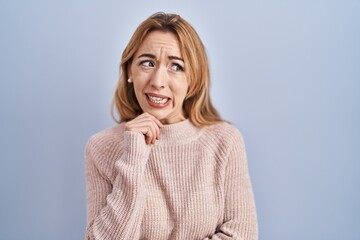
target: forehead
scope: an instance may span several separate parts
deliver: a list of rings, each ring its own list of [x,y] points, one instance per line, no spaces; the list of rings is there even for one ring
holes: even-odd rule
[[[174,33],[170,32],[156,31],[158,30],[151,32],[146,36],[146,37],[143,42],[140,46],[135,56],[137,56],[144,53],[151,53],[155,55],[156,56],[160,56],[163,52],[167,55],[172,55],[176,56],[181,57],[181,53],[177,36]]]

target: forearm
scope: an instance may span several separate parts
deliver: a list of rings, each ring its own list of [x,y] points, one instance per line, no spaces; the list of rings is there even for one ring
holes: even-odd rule
[[[135,239],[139,238],[141,221],[143,216],[146,197],[146,192],[143,183],[143,177],[150,150],[147,146],[142,143],[144,139],[133,133],[125,133],[124,140],[124,151],[121,157],[116,161],[115,166],[117,175],[112,185],[112,191],[108,196],[103,196],[106,200],[104,205],[92,219],[88,226],[86,239],[104,239],[108,240],[113,239]],[[98,191],[94,188],[93,192]],[[91,195],[89,200],[91,201]]]
[[[256,218],[256,216],[253,216],[248,222],[234,221],[227,222],[223,224],[220,226],[218,231],[213,235],[202,239],[203,240],[258,240],[258,228]]]
[[[145,198],[143,189],[131,190],[131,193],[125,190],[123,191],[114,185],[114,191],[106,198],[106,205],[95,218],[90,230],[88,230],[91,239],[137,239],[140,225],[144,209],[143,207]],[[124,188],[129,190],[129,185]]]

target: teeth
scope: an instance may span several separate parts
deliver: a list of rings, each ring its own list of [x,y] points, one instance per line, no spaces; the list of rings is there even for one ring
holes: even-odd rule
[[[155,97],[148,95],[149,99],[153,102],[158,104],[162,104],[166,103],[168,99],[167,98],[163,98]]]

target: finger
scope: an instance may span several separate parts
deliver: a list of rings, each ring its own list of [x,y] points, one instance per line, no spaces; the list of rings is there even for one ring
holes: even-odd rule
[[[157,118],[150,114],[146,112],[145,114],[144,112],[144,116],[150,118],[153,122],[155,125],[156,133],[155,137],[156,135],[156,139],[160,139],[160,128],[164,127],[163,126],[163,125],[160,120],[157,119]]]
[[[136,118],[126,123],[125,126],[126,130],[131,131],[135,131],[141,133],[144,131],[144,127],[145,128],[149,125],[152,120],[140,118]]]
[[[144,127],[141,131],[143,135],[144,133],[146,143],[149,144],[152,142],[153,137],[153,133],[150,127],[148,126]]]
[[[163,123],[162,125],[161,121],[151,114],[147,112],[144,113],[140,116],[143,116],[145,118],[149,118],[155,122],[158,126],[159,127],[163,127]]]
[[[157,138],[157,136],[158,126],[152,121],[150,120],[147,122],[148,126],[147,124],[148,130],[148,135],[147,133],[148,139],[148,143],[154,144]]]
[[[156,139],[160,139],[160,127],[163,127],[163,124],[156,118],[152,115],[146,112],[145,112],[134,119],[126,123],[125,128],[129,131],[133,131],[141,133],[145,136],[145,139],[147,143],[155,143]]]
[[[160,132],[159,128],[154,121],[151,121],[150,123],[152,132],[153,134],[152,144],[154,144],[157,139],[159,138]]]
[[[150,116],[157,125],[158,127],[162,128],[164,126],[161,122],[160,120],[153,116],[154,115],[149,114]]]
[[[154,141],[158,139],[159,139],[160,135],[160,129],[158,125],[153,121],[151,119],[151,127],[153,131],[154,135]]]
[[[151,128],[148,130],[151,130],[153,134],[153,137],[156,139],[160,132],[158,125],[151,119],[142,119],[144,120],[139,120],[139,122],[137,122],[137,127],[142,129],[147,127]]]
[[[160,130],[159,123],[162,125],[160,121],[158,120],[153,116],[147,113],[143,113],[140,119],[138,119],[138,124],[144,126],[150,126],[153,133],[153,138],[151,142],[154,143],[156,139],[160,139]]]

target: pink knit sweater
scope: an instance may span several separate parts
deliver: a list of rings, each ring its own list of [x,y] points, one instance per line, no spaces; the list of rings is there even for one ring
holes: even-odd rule
[[[123,123],[109,129],[100,132],[91,137],[87,143],[86,152],[87,204],[87,226],[85,239],[108,240],[133,240],[141,239],[154,240],[177,239],[195,240],[214,239],[232,239],[251,240],[258,239],[258,230],[256,213],[252,189],[248,171],[247,161],[243,139],[239,132],[234,126],[227,123],[221,123],[209,127],[197,128],[188,119],[181,122],[164,126],[160,131],[160,139],[153,145],[147,145],[142,134],[126,131]]]

